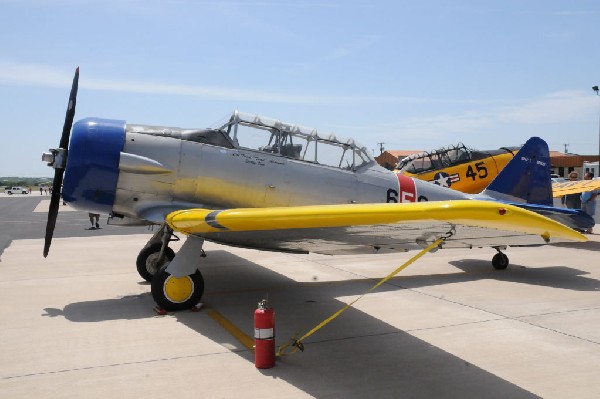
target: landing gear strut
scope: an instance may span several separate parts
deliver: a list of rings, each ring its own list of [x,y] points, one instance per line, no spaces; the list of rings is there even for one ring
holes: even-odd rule
[[[507,268],[509,264],[509,259],[507,255],[502,252],[500,248],[494,248],[499,252],[492,257],[492,263],[493,267],[497,270],[503,270]]]
[[[146,245],[140,252],[137,258],[136,263],[137,270],[140,276],[146,281],[151,282],[154,276],[164,265],[172,260],[175,256],[174,251],[168,246],[168,242],[180,240],[178,237],[173,235],[173,231],[165,224],[163,224],[160,229],[156,232]]]

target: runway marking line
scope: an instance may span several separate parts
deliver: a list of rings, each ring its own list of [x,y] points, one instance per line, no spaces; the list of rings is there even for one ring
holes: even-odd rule
[[[240,329],[236,326],[214,309],[207,310],[208,315],[225,329],[245,347],[250,351],[254,353],[254,342],[253,338],[246,334]]]

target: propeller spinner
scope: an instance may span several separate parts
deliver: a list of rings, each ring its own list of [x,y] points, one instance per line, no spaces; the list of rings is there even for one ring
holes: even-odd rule
[[[43,253],[44,257],[47,257],[51,243],[56,222],[61,196],[61,190],[67,159],[70,134],[75,113],[77,92],[78,91],[79,67],[77,67],[74,76],[64,123],[59,148],[55,149],[50,149],[50,153],[43,153],[42,160],[48,162],[48,166],[55,168],[55,173],[52,188],[51,197],[46,228],[44,249]]]

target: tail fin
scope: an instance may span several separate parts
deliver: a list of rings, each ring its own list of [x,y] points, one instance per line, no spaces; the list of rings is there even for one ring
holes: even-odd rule
[[[553,206],[549,149],[547,144],[543,139],[536,137],[531,137],[513,158],[482,193],[482,194],[498,200],[513,202]]]

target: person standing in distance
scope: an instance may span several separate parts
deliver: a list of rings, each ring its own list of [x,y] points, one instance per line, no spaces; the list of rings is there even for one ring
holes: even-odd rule
[[[600,190],[595,190],[593,191],[589,191],[581,193],[580,197],[581,205],[581,209],[586,213],[594,218],[595,214],[596,204],[596,199],[600,191]],[[592,172],[587,172],[584,176],[584,180],[592,180],[594,176]],[[586,230],[586,233],[591,234],[593,233],[593,227]]]

